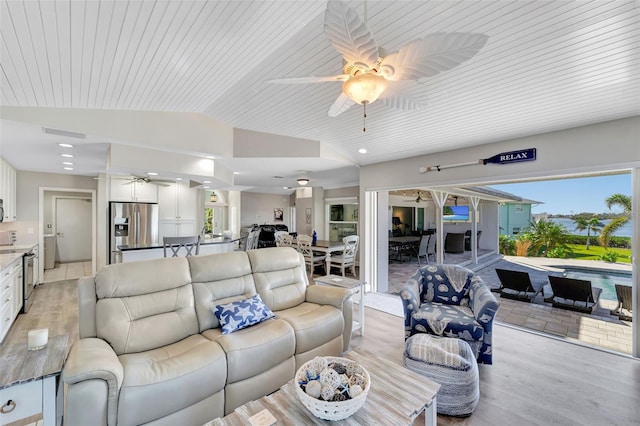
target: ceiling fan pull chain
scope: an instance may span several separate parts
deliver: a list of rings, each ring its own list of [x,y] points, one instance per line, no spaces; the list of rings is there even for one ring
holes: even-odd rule
[[[364,110],[363,121],[363,133],[367,132],[366,131],[366,116],[367,118],[366,111],[366,103],[367,105],[366,101],[363,105]]]

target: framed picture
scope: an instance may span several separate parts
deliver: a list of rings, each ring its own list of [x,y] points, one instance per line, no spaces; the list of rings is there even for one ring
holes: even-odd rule
[[[311,224],[311,208],[306,208],[305,214],[306,224]]]
[[[283,209],[281,208],[274,208],[274,221],[283,221]]]

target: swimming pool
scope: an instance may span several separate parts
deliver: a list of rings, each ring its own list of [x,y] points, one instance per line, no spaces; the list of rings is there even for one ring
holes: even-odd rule
[[[578,268],[565,267],[564,276],[571,278],[586,280],[591,281],[593,287],[597,287],[602,288],[601,298],[607,300],[617,301],[617,298],[614,284],[621,284],[631,286],[631,272],[628,273],[620,271],[608,271]]]

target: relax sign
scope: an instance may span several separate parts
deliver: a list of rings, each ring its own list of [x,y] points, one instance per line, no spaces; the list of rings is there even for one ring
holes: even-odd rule
[[[536,150],[537,149],[533,148],[521,150],[501,153],[493,156],[487,159],[483,159],[481,163],[485,165],[489,163],[496,164],[507,164],[519,162],[530,161],[534,161],[536,158]]]

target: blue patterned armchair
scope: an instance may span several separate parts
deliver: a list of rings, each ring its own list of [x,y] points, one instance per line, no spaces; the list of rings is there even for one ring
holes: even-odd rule
[[[401,289],[400,294],[403,304],[405,316],[405,339],[417,333],[427,333],[440,336],[455,337],[465,340],[471,346],[479,363],[492,364],[492,323],[499,306],[494,296],[480,278],[471,271],[458,265],[441,264],[420,267]]]

